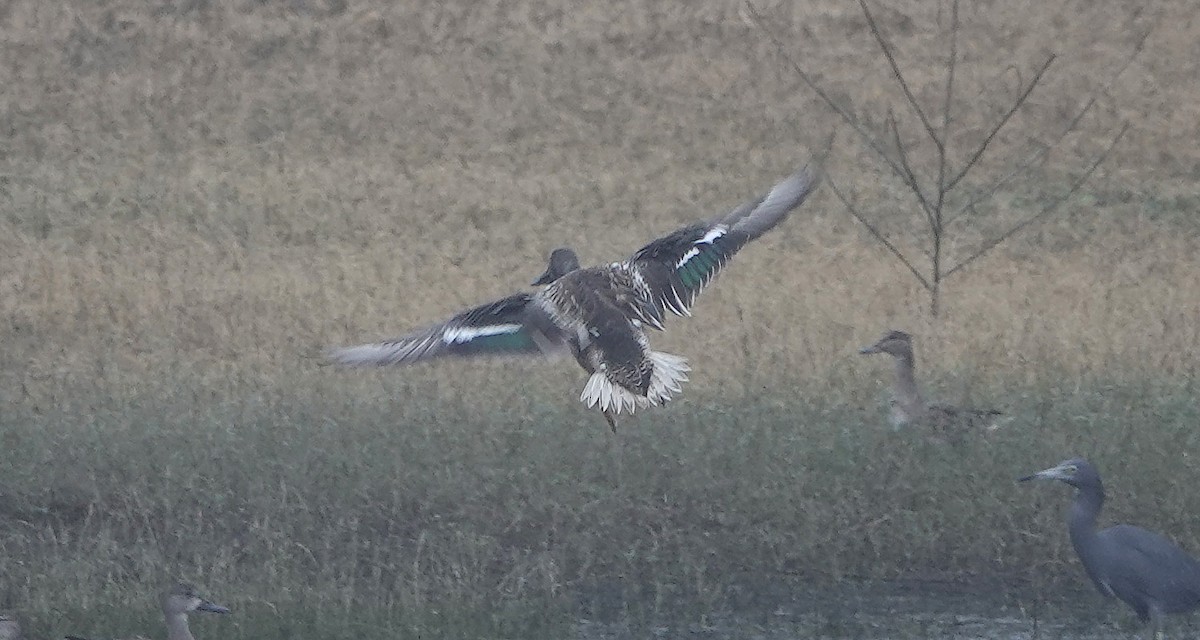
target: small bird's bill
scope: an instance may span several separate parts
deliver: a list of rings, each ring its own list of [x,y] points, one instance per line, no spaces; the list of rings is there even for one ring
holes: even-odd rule
[[[1066,465],[1058,465],[1018,479],[1018,482],[1024,482],[1034,480],[1062,480],[1070,478],[1071,476]]]
[[[549,267],[547,271],[540,275],[538,278],[531,282],[531,286],[537,286],[550,284],[554,280],[553,267]]]
[[[202,600],[196,608],[197,611],[201,611],[220,614],[230,614],[231,610],[227,608],[205,600]]]

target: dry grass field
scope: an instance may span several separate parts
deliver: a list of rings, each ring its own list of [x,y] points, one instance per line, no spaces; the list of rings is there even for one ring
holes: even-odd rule
[[[810,586],[905,578],[965,579],[1027,604],[1083,579],[1060,522],[1066,492],[1015,486],[1013,478],[1079,452],[1098,462],[1113,496],[1107,516],[1151,525],[1199,552],[1200,407],[1195,383],[1200,354],[1200,100],[1200,28],[1189,2],[964,2],[952,158],[960,163],[1048,52],[1060,58],[968,182],[978,187],[1062,129],[1090,94],[1099,97],[1087,120],[1033,171],[953,229],[950,255],[967,255],[979,241],[1061,194],[1125,120],[1132,128],[1104,165],[1058,212],[947,281],[942,315],[931,321],[922,290],[823,187],[780,228],[744,250],[699,301],[692,319],[673,321],[655,346],[688,357],[695,371],[677,402],[629,421],[616,439],[576,398],[585,378],[573,363],[448,362],[404,370],[352,373],[319,366],[322,348],[392,335],[526,287],[554,246],[576,245],[586,263],[616,259],[684,223],[729,209],[819,154],[835,132],[825,171],[906,250],[920,256],[922,220],[910,196],[801,80],[739,2],[349,2],[345,0],[180,0],[47,3],[15,0],[0,7],[0,610],[16,611],[39,638],[82,632],[125,635],[158,624],[149,592],[177,575],[194,581],[237,615],[194,623],[201,638],[565,637],[581,617],[648,626],[694,621],[714,612],[769,607],[773,585],[799,580]],[[919,131],[853,3],[755,3],[795,60],[878,132],[891,105],[917,145]],[[888,364],[854,353],[889,327],[914,333],[925,387],[937,399],[1002,407],[1014,420],[991,440],[941,448],[885,426]],[[921,101],[937,105],[945,64],[946,5],[905,0],[875,11]],[[1146,29],[1153,29],[1142,53],[1107,87]],[[914,149],[928,176],[929,145]]]

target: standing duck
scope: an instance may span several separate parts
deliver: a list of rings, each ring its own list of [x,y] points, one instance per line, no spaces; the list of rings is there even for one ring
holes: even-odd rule
[[[861,354],[887,354],[892,356],[894,361],[894,377],[889,419],[893,427],[898,429],[913,424],[924,425],[933,429],[942,438],[953,441],[961,439],[965,431],[978,430],[992,431],[998,428],[997,418],[1004,414],[998,410],[965,408],[926,403],[915,380],[915,358],[912,345],[912,337],[904,331],[892,330],[886,333],[875,343],[859,350]]]

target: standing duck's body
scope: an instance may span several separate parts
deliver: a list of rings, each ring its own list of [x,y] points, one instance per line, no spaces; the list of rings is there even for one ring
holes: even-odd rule
[[[462,312],[448,320],[394,340],[333,350],[329,358],[343,365],[381,365],[408,364],[443,356],[571,354],[590,375],[580,398],[586,405],[598,407],[615,431],[617,416],[624,411],[667,402],[687,378],[688,366],[685,358],[651,350],[644,328],[662,329],[667,312],[686,316],[697,295],[742,246],[774,227],[805,200],[817,181],[814,173],[803,169],[776,185],[764,196],[709,221],[690,225],[646,245],[627,260],[583,269],[571,249],[555,249],[546,273],[534,283],[547,285],[537,293],[521,293]]]
[[[981,429],[991,431],[998,427],[997,418],[1003,414],[998,410],[964,408],[926,403],[915,379],[915,356],[910,335],[904,331],[893,330],[886,333],[875,343],[859,350],[861,354],[886,353],[894,358],[894,377],[889,419],[893,427],[900,428],[915,424],[928,426],[943,439],[954,440],[961,439],[963,432]]]

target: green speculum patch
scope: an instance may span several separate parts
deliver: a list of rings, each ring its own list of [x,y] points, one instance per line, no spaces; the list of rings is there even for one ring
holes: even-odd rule
[[[503,351],[519,350],[531,348],[535,346],[531,336],[524,331],[519,331],[515,333],[499,334],[478,338],[472,342],[479,344],[482,347],[490,350]]]
[[[698,287],[710,272],[716,263],[716,259],[713,253],[710,249],[700,249],[699,252],[678,269],[679,275],[684,285],[690,288]]]

